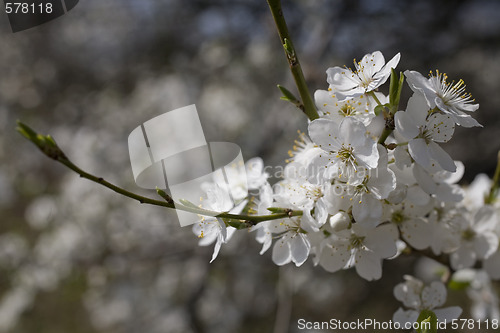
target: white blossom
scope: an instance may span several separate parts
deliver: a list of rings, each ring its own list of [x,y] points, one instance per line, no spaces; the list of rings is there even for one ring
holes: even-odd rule
[[[385,63],[384,57],[380,51],[376,51],[370,54],[366,54],[359,63],[354,59],[355,70],[339,67],[335,67],[327,69],[327,80],[330,85],[330,89],[335,93],[340,101],[348,97],[358,96],[374,90],[386,82],[391,73],[391,68],[395,68],[399,62],[400,58],[400,53],[396,54],[389,62]]]
[[[431,72],[428,80],[418,72],[406,70],[404,73],[410,86],[414,92],[418,92],[424,96],[428,105],[432,109],[437,108],[444,113],[450,115],[455,122],[462,126],[467,127],[482,126],[466,112],[474,112],[479,108],[479,104],[472,104],[474,101],[469,94],[465,92],[465,86],[464,81],[460,79],[458,82],[447,82],[447,75],[436,71],[435,75]]]
[[[366,136],[366,128],[362,123],[350,117],[346,117],[340,124],[328,119],[317,119],[310,123],[309,128],[309,133],[312,139],[324,152],[313,161],[320,171],[322,166],[326,167],[324,172],[327,178],[331,178],[335,176],[349,180],[354,178],[359,168],[364,167],[371,170],[377,166],[379,156],[376,142]]]
[[[393,321],[400,323],[404,328],[405,323],[415,323],[422,310],[430,310],[435,313],[439,321],[450,321],[459,317],[462,311],[460,307],[456,306],[444,308],[436,309],[444,305],[447,295],[446,288],[442,282],[435,281],[430,283],[430,285],[425,285],[422,281],[410,276],[405,276],[405,282],[397,285],[394,289],[394,294],[395,298],[403,303],[405,307],[410,308],[410,310],[404,310],[400,307],[394,314]]]

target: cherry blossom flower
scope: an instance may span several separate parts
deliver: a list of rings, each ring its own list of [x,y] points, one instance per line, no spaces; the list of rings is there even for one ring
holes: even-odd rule
[[[379,155],[376,142],[370,138],[366,136],[366,129],[364,125],[351,117],[347,117],[339,124],[331,120],[322,118],[314,120],[309,126],[309,134],[313,141],[325,152],[317,157],[314,161],[319,171],[324,165],[326,178],[330,178],[336,175],[340,178],[345,178],[348,180],[354,177],[359,167],[364,167],[372,169],[377,167]]]
[[[394,289],[394,297],[412,310],[404,310],[400,307],[393,315],[393,321],[400,323],[404,328],[405,323],[412,323],[416,322],[421,311],[426,310],[430,310],[435,313],[439,321],[450,321],[459,317],[462,312],[461,308],[457,306],[438,309],[435,308],[441,307],[445,302],[447,294],[446,288],[442,282],[435,281],[426,286],[422,281],[410,276],[405,276],[405,282],[397,285]]]
[[[199,222],[193,225],[193,231],[200,239],[198,244],[201,246],[207,246],[215,242],[214,251],[210,262],[214,261],[218,254],[222,245],[230,239],[236,230],[234,227],[226,227],[225,222],[220,218],[216,217],[202,216]],[[213,184],[213,186],[209,186],[207,190],[207,200],[202,200],[202,208],[218,212],[230,211],[232,213],[239,213],[243,207],[242,205],[235,207],[227,192],[216,184]]]
[[[469,94],[465,92],[465,85],[463,79],[456,82],[447,82],[447,75],[436,71],[435,75],[431,72],[428,79],[418,72],[406,70],[404,73],[412,90],[423,95],[428,105],[432,109],[437,108],[444,113],[450,115],[455,122],[462,126],[467,127],[482,126],[466,112],[474,112],[479,108],[479,104],[472,104],[474,101]]]
[[[455,171],[455,165],[450,156],[435,142],[446,142],[452,137],[454,130],[454,124],[450,116],[437,113],[434,113],[428,116],[428,108],[425,100],[420,94],[415,94],[409,99],[406,112],[398,111],[395,115],[395,122],[397,131],[408,140],[408,151],[414,160],[425,168],[430,168],[435,160],[444,169],[453,172]]]
[[[378,168],[373,170],[373,172],[366,172],[366,170],[360,170],[352,177],[350,182],[345,183],[339,182],[331,186],[325,197],[326,204],[332,214],[336,214],[339,211],[345,211],[352,210],[352,214],[356,222],[363,224],[366,227],[375,227],[381,222],[382,210],[383,210],[381,200],[386,199],[396,186],[396,180],[394,174],[387,166],[387,152],[380,144],[378,147],[379,157]]]
[[[267,179],[269,178],[269,174],[265,170],[263,160],[257,157],[249,160],[245,163],[246,176],[249,190],[258,189],[266,185],[267,183]]]
[[[358,96],[374,90],[386,82],[391,73],[391,68],[395,68],[399,62],[400,58],[400,53],[396,54],[389,62],[385,63],[384,57],[380,51],[376,51],[370,54],[366,54],[359,62],[354,61],[355,70],[339,67],[335,67],[327,69],[327,80],[331,89],[337,96],[339,100],[343,100],[348,97]]]
[[[459,248],[451,254],[451,266],[455,269],[469,268],[473,266],[477,259],[486,259],[496,252],[499,242],[498,236],[494,232],[498,222],[498,219],[493,209],[488,206],[484,206],[475,213],[473,218],[462,217],[454,220],[454,227],[457,228],[461,236],[461,240]]]
[[[355,267],[357,273],[366,280],[376,280],[381,278],[382,274],[382,259],[388,258],[394,256],[397,252],[395,241],[397,237],[395,228],[389,224],[382,225],[376,228],[366,228],[358,224],[352,224],[352,227],[332,234],[322,245],[321,251],[318,254],[319,258],[318,262],[326,271],[334,272],[344,268]]]
[[[402,238],[411,246],[416,249],[422,250],[430,246],[430,239],[429,235],[432,231],[431,226],[424,217],[427,210],[425,206],[416,206],[420,209],[415,209],[415,205],[411,205],[408,201],[407,205],[402,204],[400,205],[394,206],[390,218],[391,222],[395,224],[399,228]],[[408,208],[412,206],[414,209]]]
[[[452,280],[464,284],[469,284],[466,290],[467,294],[472,302],[471,307],[471,314],[473,318],[481,320],[495,319],[500,320],[500,314],[499,299],[496,292],[493,287],[490,276],[488,273],[482,270],[466,269],[455,272],[452,277]]]
[[[372,98],[362,95],[355,97],[344,99],[343,101],[339,101],[335,94],[331,91],[317,90],[314,95],[315,102],[318,108],[318,112],[322,118],[327,118],[339,123],[346,117],[353,117],[361,122],[366,126],[370,125],[371,120],[375,117],[374,108],[376,105]]]

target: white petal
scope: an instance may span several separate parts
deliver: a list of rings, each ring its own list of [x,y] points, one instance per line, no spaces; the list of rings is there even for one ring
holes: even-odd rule
[[[311,246],[308,239],[306,235],[300,234],[296,234],[291,240],[290,242],[291,254],[293,262],[295,263],[297,267],[302,265],[307,259],[310,251]]]
[[[316,205],[315,212],[316,221],[320,227],[324,225],[327,221],[328,213],[327,204],[324,197],[322,197],[317,201]]]
[[[320,264],[326,271],[331,272],[335,272],[345,267],[351,256],[350,252],[345,244],[335,244],[335,246],[325,246],[321,254],[320,260]]]
[[[450,115],[439,114],[435,113],[430,116],[426,125],[426,127],[431,133],[432,140],[436,142],[448,142],[452,137],[454,132],[455,126],[454,121],[452,120]]]
[[[429,194],[433,194],[436,193],[437,187],[437,185],[432,178],[423,168],[418,165],[415,165],[413,169],[413,175],[414,175],[417,182],[424,191]]]
[[[358,196],[353,199],[353,207],[352,211],[354,219],[359,223],[366,227],[370,227],[372,228],[376,226],[381,222],[382,210],[382,205],[379,201],[369,194],[363,194],[360,196]]]
[[[433,309],[437,307],[441,306],[445,303],[447,294],[445,285],[441,282],[435,281],[430,284],[430,285],[423,288],[421,295],[422,302],[422,306],[427,309]]]
[[[375,198],[380,199],[386,199],[389,195],[396,187],[396,178],[393,171],[389,169],[385,166],[381,166],[379,161],[379,166],[374,173],[375,175],[369,178],[367,185],[368,188]]]
[[[429,108],[428,104],[424,96],[420,93],[414,93],[408,100],[406,112],[410,117],[413,121],[413,125],[416,127],[423,127],[426,123],[426,118],[428,114]]]
[[[416,162],[425,168],[429,167],[431,163],[430,158],[429,149],[424,139],[419,138],[409,141],[408,146],[409,153]]]
[[[423,76],[419,72],[406,70],[404,74],[411,89],[415,92],[421,93],[425,98],[430,109],[434,108],[436,106],[435,101],[436,92],[430,84],[428,79]]]
[[[429,148],[429,152],[432,159],[436,160],[443,169],[451,172],[455,172],[456,170],[456,166],[453,160],[437,143],[433,142],[429,142],[428,146]]]
[[[461,269],[469,268],[473,266],[476,260],[476,255],[474,251],[469,247],[464,244],[456,251],[452,253],[450,257],[451,263],[452,268],[456,270]]]
[[[321,148],[327,151],[336,150],[340,149],[342,147],[335,138],[338,132],[338,124],[329,119],[320,118],[311,122],[308,127],[309,135],[314,143],[315,143]]]
[[[327,81],[335,90],[346,91],[353,89],[358,86],[359,80],[352,79],[357,77],[350,69],[338,67],[334,67],[332,68],[328,68],[326,72],[327,74]]]
[[[337,98],[332,98],[332,93],[328,91],[322,90],[316,90],[314,94],[314,97],[315,103],[318,109],[322,111],[329,111],[329,110],[333,105],[334,107],[334,103],[332,103],[332,100],[336,100],[334,101],[337,102]]]
[[[404,283],[400,283],[395,287],[393,292],[395,298],[403,303],[407,307],[417,309],[421,307],[421,299],[420,294],[424,284],[420,280],[416,279],[412,279]]]
[[[363,243],[367,248],[376,254],[381,258],[388,258],[393,256],[397,253],[397,248],[393,237],[392,236],[393,232],[389,230],[396,227],[391,224],[387,224],[378,227],[368,233]]]
[[[391,73],[391,68],[395,68],[398,64],[400,60],[400,53],[397,53],[392,59],[387,62],[384,66],[375,76],[376,79],[379,79],[379,85],[380,85],[384,84],[390,75]]]
[[[430,246],[431,240],[429,236],[431,234],[432,230],[430,226],[424,219],[420,218],[414,218],[403,222],[401,226],[401,233],[403,237],[410,245],[418,250],[424,249]]]
[[[476,127],[483,127],[479,122],[478,124],[477,120],[467,115],[468,116],[455,116],[454,118],[457,124],[467,128]]]
[[[227,230],[225,222],[220,218],[217,218],[218,224],[219,222],[220,229],[220,233],[222,241],[223,241],[224,243],[227,238]]]
[[[491,206],[487,205],[482,207],[478,210],[474,216],[474,230],[478,232],[490,231],[495,229],[497,227],[498,219],[494,209]]]
[[[215,260],[218,255],[219,252],[221,247],[222,241],[220,237],[219,237],[215,245],[213,254],[211,259],[210,262],[211,263]]]
[[[443,322],[450,322],[453,320],[458,319],[462,312],[462,309],[458,306],[452,306],[454,307],[450,307],[439,309],[433,310],[438,319],[438,321]]]
[[[262,248],[259,254],[262,255],[269,249],[272,244],[272,236],[267,228],[263,227],[256,230],[256,239],[259,243],[263,244]],[[260,223],[256,226],[262,225],[264,223]]]
[[[263,161],[260,157],[256,157],[249,160],[245,163],[248,188],[250,190],[259,188],[267,183],[268,174],[264,172],[264,165]]]
[[[382,274],[382,262],[381,258],[377,255],[375,253],[363,250],[358,250],[355,255],[355,267],[358,274],[363,278],[369,281],[373,280],[377,280],[381,278]]]
[[[394,313],[393,318],[393,322],[397,322],[402,326],[400,327],[405,327],[406,323],[412,324],[416,322],[418,318],[419,314],[417,311],[413,310],[403,310],[401,307]]]
[[[487,258],[497,251],[499,243],[498,237],[495,233],[491,232],[484,232],[484,233],[477,235],[473,243],[474,249],[477,255],[478,259],[483,259]]]
[[[272,259],[275,264],[280,266],[289,263],[292,259],[290,247],[286,233],[284,236],[275,242],[272,253]]]
[[[365,145],[366,139],[366,128],[361,122],[357,120],[352,117],[347,117],[339,124],[339,137],[341,137],[343,142],[353,147],[361,147]]]
[[[366,139],[363,145],[356,148],[354,153],[357,161],[362,165],[372,169],[377,167],[379,158],[379,155],[376,142],[370,139]]]
[[[447,202],[460,202],[463,200],[464,196],[464,192],[460,187],[456,185],[452,185],[444,183],[442,183],[437,185],[436,196],[436,198],[442,201]]]
[[[394,154],[396,166],[400,169],[402,169],[405,167],[409,167],[411,164],[411,159],[407,150],[406,147],[399,146],[398,145],[394,151]]]
[[[367,76],[371,77],[382,69],[385,63],[385,59],[383,55],[380,51],[376,51],[372,53],[364,55],[361,61],[359,62],[363,69],[363,73]]]
[[[429,194],[423,191],[421,187],[417,186],[409,186],[407,190],[407,194],[406,198],[409,202],[414,204],[418,206],[423,206],[428,204],[430,199]]]
[[[395,120],[396,129],[402,136],[408,140],[415,138],[419,133],[419,129],[415,123],[415,122],[407,112],[402,111],[398,111],[395,115],[394,122]]]

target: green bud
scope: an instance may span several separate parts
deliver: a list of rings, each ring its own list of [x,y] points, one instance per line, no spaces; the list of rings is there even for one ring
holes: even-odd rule
[[[185,199],[179,199],[179,202],[183,205],[187,207],[199,209],[201,208],[197,206],[189,201]]]
[[[47,135],[46,137],[45,135],[45,142],[49,145],[55,148],[56,147],[58,147],[55,141],[52,137],[51,135]]]
[[[158,194],[159,195],[169,203],[173,203],[173,201],[171,197],[164,191],[161,189],[157,187],[156,186],[156,190]]]
[[[57,145],[54,139],[49,135],[45,136],[36,132],[24,123],[17,121],[17,125],[16,129],[19,133],[32,142],[46,155],[51,158],[57,160],[66,159],[65,155],[62,151]]]
[[[459,290],[464,290],[469,287],[471,282],[469,281],[464,281],[456,280],[452,279],[448,284],[448,288],[454,290],[461,291]]]
[[[295,58],[295,52],[292,44],[291,41],[286,38],[284,38],[284,42],[283,46],[288,57],[291,58]]]
[[[281,98],[282,100],[289,101],[293,103],[296,103],[300,101],[289,91],[289,90],[282,86],[278,84],[277,86],[283,95]]]
[[[20,121],[18,119],[17,123],[17,127],[16,130],[21,134],[31,141],[35,142],[36,144],[37,138],[37,133],[32,129],[31,128]]]
[[[404,77],[403,73],[399,72],[399,77],[398,79],[397,74],[393,67],[392,69],[391,67],[390,85],[389,92],[389,101],[391,113],[393,114],[397,112],[399,107],[400,97],[404,81]]]

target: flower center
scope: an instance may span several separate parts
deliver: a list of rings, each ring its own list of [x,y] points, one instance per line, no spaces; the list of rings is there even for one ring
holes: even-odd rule
[[[356,108],[349,104],[345,104],[340,108],[339,113],[342,117],[353,116],[356,112]]]
[[[447,82],[448,76],[444,73],[440,73],[437,69],[435,74],[431,71],[429,75],[436,91],[436,95],[441,98],[444,104],[448,106],[459,103],[468,103],[475,102],[471,95],[465,91],[466,86],[463,80],[461,78],[458,82],[452,81],[451,83]]]
[[[469,228],[462,232],[462,238],[467,241],[470,241],[475,237],[476,233],[475,231]]]
[[[420,132],[420,137],[424,139],[427,145],[428,144],[432,141],[432,132],[425,128],[424,129],[420,129],[421,133]]]
[[[347,146],[349,147],[345,147],[343,144],[341,148],[339,151],[338,150],[336,157],[341,159],[344,162],[354,162],[355,158],[353,152],[353,147]]]
[[[365,238],[366,237],[362,236],[353,235],[350,240],[350,245],[354,248],[358,248],[362,247],[363,243],[363,242]]]
[[[356,69],[354,72],[358,77],[360,81],[360,86],[364,88],[368,88],[369,86],[373,81],[373,77],[369,76],[367,76],[364,72],[365,67],[361,63],[361,61],[357,62],[355,58],[354,60],[354,64]]]
[[[403,211],[397,211],[393,213],[391,217],[391,221],[396,224],[399,225],[403,222],[404,222],[406,218],[402,212]]]

